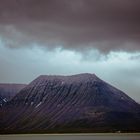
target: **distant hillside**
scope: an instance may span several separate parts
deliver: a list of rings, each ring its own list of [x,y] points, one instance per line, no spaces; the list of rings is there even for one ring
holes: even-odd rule
[[[0,82],[0,97],[3,98],[3,101],[6,102],[12,99],[21,89],[25,88],[26,85],[24,84],[1,84]]]

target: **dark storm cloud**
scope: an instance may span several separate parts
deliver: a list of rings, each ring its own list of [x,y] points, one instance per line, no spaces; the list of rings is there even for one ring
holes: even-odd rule
[[[140,46],[139,48],[140,40],[140,0],[0,0],[0,35],[7,44],[12,47],[17,47],[21,46],[21,44],[25,45],[32,42],[41,43],[52,47],[56,46],[61,45],[65,48],[70,49],[80,50],[85,48],[94,48],[99,50],[103,52],[108,52],[113,50],[136,51],[140,51]]]

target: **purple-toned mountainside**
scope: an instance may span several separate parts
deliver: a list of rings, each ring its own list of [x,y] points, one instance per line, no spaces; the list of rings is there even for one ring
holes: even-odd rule
[[[1,118],[2,122],[0,129],[2,133],[30,133],[63,132],[113,132],[117,131],[130,132],[140,132],[140,126],[137,124],[140,124],[140,106],[136,102],[121,91],[112,86],[100,79],[94,74],[77,74],[79,75],[65,76],[40,76],[23,89],[10,101],[2,108],[1,113],[4,118]]]
[[[25,88],[26,85],[24,84],[0,84],[0,98],[4,101],[2,102],[6,102],[12,99],[21,89]],[[2,105],[1,102],[0,105]]]

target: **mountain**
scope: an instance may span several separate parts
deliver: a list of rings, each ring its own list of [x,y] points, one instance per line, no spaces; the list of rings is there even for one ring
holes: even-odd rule
[[[10,100],[22,89],[27,85],[23,84],[0,84],[0,106],[2,106],[2,104]]]
[[[44,75],[40,76],[33,81],[23,89],[11,100],[1,109],[0,113],[2,114],[0,132],[3,133],[45,133],[50,132],[54,133],[63,132],[114,132],[118,131],[127,132],[140,132],[140,105],[124,93],[99,78],[94,74],[86,74],[81,74],[69,76],[51,76]]]

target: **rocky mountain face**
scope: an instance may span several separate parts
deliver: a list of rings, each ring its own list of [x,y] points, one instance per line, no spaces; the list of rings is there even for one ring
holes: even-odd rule
[[[140,106],[136,102],[121,91],[112,86],[100,79],[94,74],[77,74],[79,75],[65,76],[40,76],[23,89],[11,100],[0,110],[1,117],[1,121],[0,132],[3,133],[42,133],[51,132],[55,133],[62,132],[114,132],[118,131],[127,132],[140,132]]]
[[[0,106],[4,105],[2,104],[5,103],[10,100],[22,89],[27,85],[24,84],[0,84]]]

